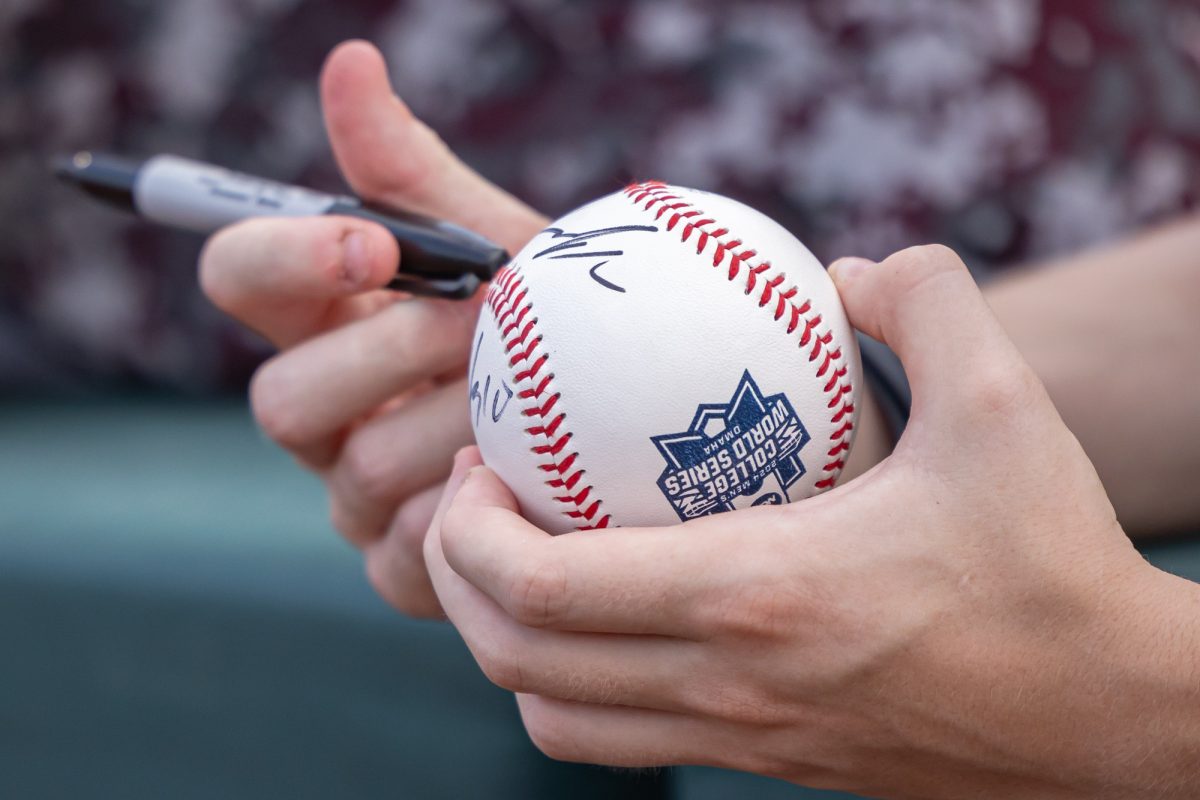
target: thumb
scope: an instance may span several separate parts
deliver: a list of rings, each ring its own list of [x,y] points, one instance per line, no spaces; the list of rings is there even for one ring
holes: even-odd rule
[[[471,460],[464,462],[469,465],[461,484],[450,500],[443,523],[443,538],[461,540],[488,526],[480,523],[502,520],[511,521],[519,520],[523,527],[536,531],[533,525],[521,519],[518,501],[511,491],[492,470],[484,466],[476,448],[469,448],[473,455]],[[538,538],[544,538],[545,534],[538,531]]]
[[[940,419],[949,411],[951,420],[965,416],[976,421],[981,410],[973,405],[978,399],[994,409],[1007,404],[1013,393],[1025,390],[1037,380],[995,318],[961,259],[953,251],[938,244],[906,249],[877,264],[863,259],[843,259],[830,266],[830,274],[838,289],[852,325],[894,349],[903,364],[913,391],[913,419],[934,411]]]
[[[545,218],[462,163],[432,130],[419,121],[392,90],[382,54],[366,41],[349,41],[335,48],[325,63],[321,79],[322,102],[331,143],[340,168],[355,191],[364,198],[453,222],[494,240],[514,254],[545,225]]]
[[[519,530],[544,539],[544,534],[520,518],[516,499],[494,473],[484,466],[478,447],[471,446],[458,452],[440,504],[424,542],[425,561],[434,587],[445,609],[453,616],[455,609],[464,603],[465,584],[451,565],[470,561],[470,553],[486,543],[486,539],[499,526],[515,526]]]

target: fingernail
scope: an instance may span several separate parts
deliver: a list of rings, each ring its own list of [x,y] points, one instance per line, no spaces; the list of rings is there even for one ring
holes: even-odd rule
[[[345,282],[353,286],[358,286],[365,282],[369,276],[370,268],[366,237],[361,231],[353,231],[343,238],[343,262],[342,277]]]
[[[471,459],[476,447],[475,445],[467,445],[459,448],[455,453],[453,459],[455,468]]]
[[[473,457],[474,447],[465,447],[457,451],[454,457],[451,473],[451,482],[464,483],[475,472],[482,468],[482,465],[472,462],[476,461]]]
[[[830,272],[832,277],[839,280],[851,280],[869,268],[876,266],[876,263],[868,259],[856,257],[848,257],[840,259],[830,266]]]

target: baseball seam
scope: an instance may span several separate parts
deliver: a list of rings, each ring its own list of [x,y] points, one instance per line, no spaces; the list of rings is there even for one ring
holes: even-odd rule
[[[758,289],[757,306],[771,312],[776,322],[787,318],[787,333],[791,335],[801,328],[797,347],[808,348],[808,361],[815,365],[815,378],[822,383],[833,427],[826,456],[827,460],[820,470],[826,476],[815,482],[815,488],[823,491],[833,487],[845,466],[845,458],[850,446],[854,408],[848,367],[840,345],[834,343],[832,331],[822,327],[822,315],[814,310],[810,299],[794,302],[800,290],[794,285],[781,289],[788,278],[783,270],[774,271],[769,261],[755,259],[758,253],[715,219],[671,191],[668,185],[656,180],[629,185],[623,192],[642,211],[653,213],[657,222],[669,215],[665,229],[670,232],[681,226],[680,241],[686,244],[696,234],[696,255],[702,255],[711,243],[713,252],[712,266],[715,270],[725,264],[727,280],[732,283],[744,274],[744,294],[751,297]],[[769,306],[774,296],[774,307]]]
[[[578,466],[579,453],[568,449],[573,435],[565,426],[566,415],[559,406],[562,394],[552,388],[554,373],[547,365],[550,355],[541,351],[542,336],[535,332],[537,319],[519,268],[509,265],[496,274],[486,297],[499,333],[517,391],[516,396],[524,403],[520,413],[532,423],[523,430],[539,442],[529,449],[542,460],[537,468],[551,475],[544,483],[555,491],[553,500],[566,506],[562,513],[576,523],[576,530],[589,530],[609,527],[612,516],[601,512],[602,502],[594,493],[594,487],[586,484],[579,488],[586,471]]]

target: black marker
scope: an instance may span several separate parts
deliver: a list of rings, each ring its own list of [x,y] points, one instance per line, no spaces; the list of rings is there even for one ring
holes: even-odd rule
[[[207,164],[168,155],[155,156],[143,162],[82,152],[55,161],[55,174],[99,198],[162,224],[207,234],[235,221],[256,216],[298,216],[338,214],[369,220],[387,227],[399,243],[402,255],[400,271],[387,287],[418,294],[460,299],[472,296],[482,281],[489,281],[510,256],[496,244],[458,226],[409,213],[373,208],[350,196],[337,196],[241,174]]]

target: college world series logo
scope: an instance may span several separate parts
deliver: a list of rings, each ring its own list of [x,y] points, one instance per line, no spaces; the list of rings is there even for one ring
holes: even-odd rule
[[[747,370],[728,404],[700,405],[687,431],[650,437],[668,464],[658,480],[658,485],[681,519],[685,520],[749,505],[780,504],[789,501],[787,490],[806,473],[797,454],[811,438],[784,394],[764,396]]]

